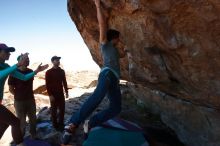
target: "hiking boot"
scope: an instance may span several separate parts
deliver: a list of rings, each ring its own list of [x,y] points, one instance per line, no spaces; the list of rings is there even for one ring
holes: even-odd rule
[[[66,133],[65,131],[62,138],[62,142],[64,145],[68,144],[71,139],[72,135],[72,134],[66,131]]]
[[[62,143],[64,144],[68,144],[71,139],[72,135],[75,133],[77,126],[74,125],[74,124],[70,124],[66,126],[65,125],[64,132],[62,139]]]

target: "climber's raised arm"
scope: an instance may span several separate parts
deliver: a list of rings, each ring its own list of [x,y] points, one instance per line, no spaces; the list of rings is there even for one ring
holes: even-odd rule
[[[103,8],[101,4],[100,0],[94,0],[96,7],[97,13],[97,17],[99,25],[99,34],[100,32],[99,40],[100,44],[105,44],[107,42],[107,38],[106,34],[107,30],[107,23],[106,18],[103,13]]]

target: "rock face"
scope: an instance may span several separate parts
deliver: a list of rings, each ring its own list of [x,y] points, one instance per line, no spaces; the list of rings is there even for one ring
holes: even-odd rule
[[[220,75],[220,0],[214,0],[152,0],[101,0],[105,9],[106,14],[109,13],[108,22],[109,27],[120,31],[124,44],[129,51],[126,58],[122,59],[121,63],[122,69],[122,78],[139,85],[137,86],[132,85],[131,88],[138,98],[140,98],[154,111],[160,113],[163,121],[176,132],[181,141],[189,145],[197,146],[220,145],[220,99]],[[96,16],[96,10],[93,0],[68,0],[68,10],[72,19],[75,23],[90,51],[95,61],[102,67],[102,59],[99,50],[98,40],[99,38],[99,31]]]

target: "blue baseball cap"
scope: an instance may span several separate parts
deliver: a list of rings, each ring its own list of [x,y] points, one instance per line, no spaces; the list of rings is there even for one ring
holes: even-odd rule
[[[9,52],[14,52],[15,50],[15,48],[13,47],[8,47],[6,44],[0,43],[0,50],[3,50]]]

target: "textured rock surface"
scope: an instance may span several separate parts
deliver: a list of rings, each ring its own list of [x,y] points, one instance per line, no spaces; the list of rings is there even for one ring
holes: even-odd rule
[[[151,108],[160,112],[165,123],[175,130],[181,140],[188,144],[198,146],[192,140],[200,141],[202,145],[220,145],[219,133],[220,121],[219,117],[220,103],[219,97],[220,95],[220,31],[220,1],[218,0],[156,0],[101,0],[109,13],[109,17],[108,21],[109,27],[114,28],[120,31],[125,45],[130,51],[127,58],[124,58],[121,63],[122,66],[123,78],[140,85],[144,89],[139,92],[138,98],[142,98],[148,105],[150,100]],[[90,51],[95,61],[101,66],[102,62],[98,45],[98,38],[99,34],[96,16],[96,10],[92,0],[68,0],[68,10],[72,19],[75,23]],[[148,93],[153,90],[161,91],[167,95],[165,99],[163,96],[152,96]],[[151,100],[151,97],[155,97],[155,100]],[[146,91],[144,87],[149,87]]]

